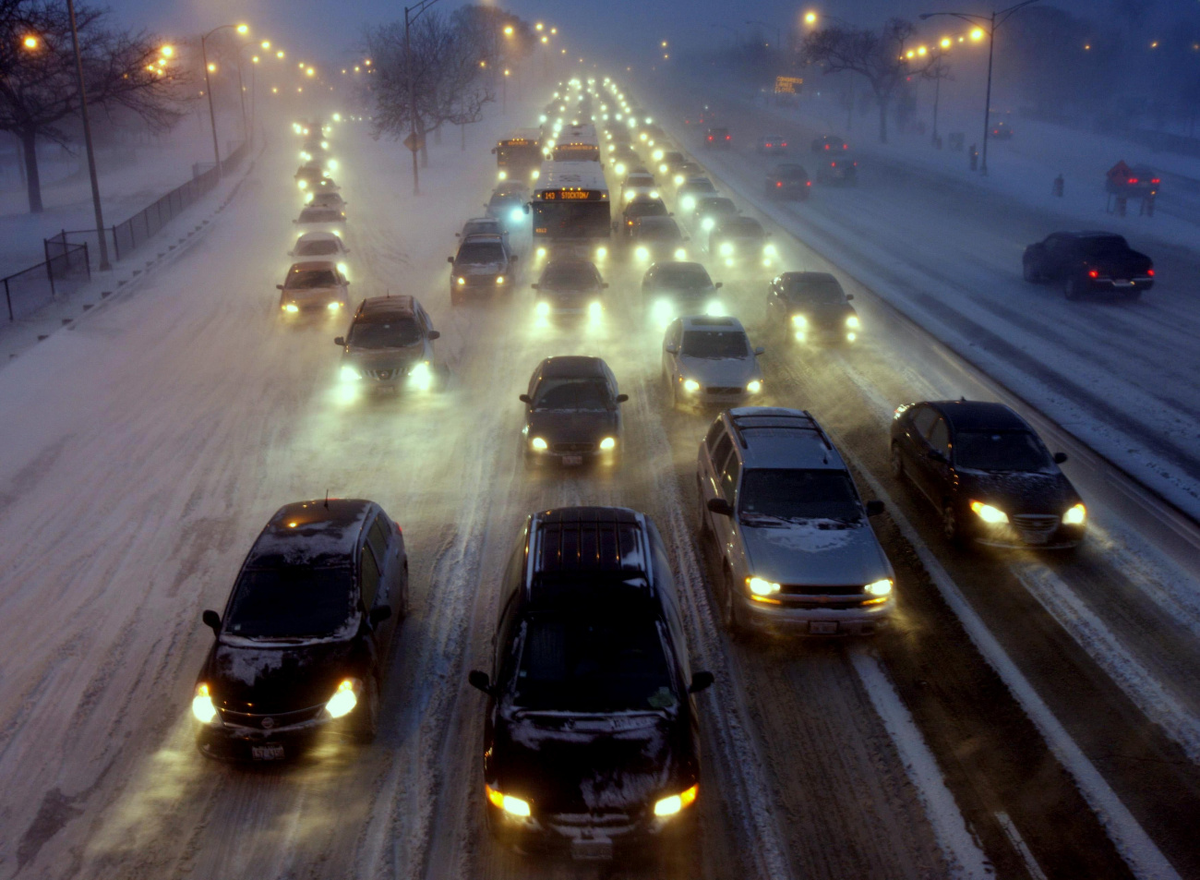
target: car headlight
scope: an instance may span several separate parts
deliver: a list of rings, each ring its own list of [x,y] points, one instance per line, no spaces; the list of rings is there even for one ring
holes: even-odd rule
[[[845,325],[847,329],[856,330],[860,329],[860,322],[858,317],[854,315],[846,317]]]
[[[203,724],[208,724],[215,720],[218,714],[217,710],[213,701],[209,687],[206,683],[199,683],[196,688],[192,703],[192,712],[194,717]]]
[[[496,285],[503,285],[505,282],[505,277],[502,275],[497,275],[495,281]]]
[[[507,179],[507,170],[500,170],[498,174],[498,179],[502,181]]]
[[[715,220],[711,217],[705,217],[701,222],[701,228],[705,231],[711,231],[715,225]]]
[[[696,801],[698,794],[698,783],[678,794],[662,798],[656,801],[654,808],[654,814],[658,817],[667,817],[677,814],[691,805]]]
[[[777,255],[777,251],[776,247],[772,244],[768,244],[764,246],[763,251],[764,256],[769,257],[774,257]]]
[[[618,175],[622,175],[623,176],[626,172],[626,165],[623,163],[617,163],[614,169]]]
[[[779,592],[781,588],[780,583],[771,582],[755,576],[746,578],[746,585],[752,594],[760,596],[768,596]]]
[[[539,179],[540,175],[540,169],[534,169],[531,173],[531,180],[535,180]]]
[[[346,263],[340,261],[337,265],[338,271],[343,275],[347,275],[348,271],[348,267]]]
[[[548,450],[548,443],[544,438],[538,437],[533,437],[530,442],[531,447],[536,451],[542,452]]]
[[[465,285],[466,281],[465,277],[460,276],[456,278],[456,283],[461,286],[461,285]]]
[[[614,437],[606,437],[601,440],[599,447],[601,451],[610,451],[615,449],[616,441]]]
[[[311,204],[314,198],[314,193],[308,193],[305,195],[304,202],[306,205]]]
[[[545,318],[549,316],[551,312],[551,307],[549,302],[543,300],[537,302],[535,305],[535,315],[540,318]]]
[[[596,258],[600,260],[605,259],[608,253],[608,249],[603,246],[597,248],[596,253]]]
[[[644,246],[640,246],[636,248],[635,253],[637,259],[643,261],[647,260],[649,257],[649,250]]]
[[[695,197],[686,194],[681,200],[681,206],[684,211],[693,211],[695,208]]]
[[[683,387],[686,392],[691,393],[697,393],[701,387],[699,382],[691,378],[683,379]]]
[[[719,252],[721,256],[730,257],[734,252],[734,245],[730,242],[722,242],[719,247]]]
[[[340,377],[343,381],[359,381],[362,377],[360,371],[348,364],[346,364],[341,366],[339,373]]]
[[[807,319],[805,315],[799,314],[793,314],[791,317],[793,327],[798,330],[803,330],[807,328]]]
[[[659,172],[663,174],[667,173],[669,167],[665,163],[661,163],[658,167]]]
[[[515,817],[522,818],[528,818],[531,814],[530,804],[525,800],[512,796],[503,794],[497,790],[485,785],[486,796],[492,805]]]
[[[685,248],[680,247],[675,250],[673,255],[675,260],[684,261],[687,257],[687,253]]]
[[[1006,513],[991,505],[978,501],[970,501],[970,508],[980,519],[989,524],[1000,524],[1008,522],[1008,517]]]
[[[1082,503],[1078,503],[1063,514],[1061,522],[1065,525],[1083,525],[1086,520],[1086,506]]]
[[[342,307],[342,303],[338,301],[332,301],[327,304],[327,309],[332,312],[336,312]]]
[[[547,254],[547,249],[544,247],[539,247],[536,251],[536,255],[537,259],[544,259]]]
[[[673,180],[676,186],[682,185],[685,179],[685,178],[682,174],[678,174],[674,176]]]
[[[705,315],[712,317],[717,317],[725,315],[726,311],[721,302],[717,300],[713,300],[708,303],[705,309]]]
[[[361,680],[350,678],[341,681],[334,694],[327,702],[325,706],[326,711],[334,718],[341,718],[348,714],[356,707],[358,700],[358,694],[361,690]]]
[[[294,314],[299,312],[299,306],[294,303],[287,303],[282,306],[284,311],[290,314]]]
[[[308,184],[307,180],[302,179],[298,181],[298,187],[303,190],[307,188]]]
[[[863,590],[864,592],[874,596],[887,596],[892,592],[893,582],[891,578],[886,578],[864,585]]]
[[[652,154],[654,161],[662,161],[665,152],[661,149],[656,149]],[[667,166],[663,165],[659,167],[665,172]]]
[[[421,361],[410,368],[408,375],[409,383],[418,390],[425,391],[429,390],[433,384],[434,374],[428,362]]]
[[[761,380],[750,380],[746,386],[746,390],[751,394],[757,394],[761,392],[762,388],[762,384]]]
[[[603,312],[603,305],[598,301],[594,301],[588,304],[588,318],[594,321],[601,319]]]
[[[523,214],[523,210],[519,208],[515,208],[510,211],[509,217],[511,222],[518,222],[522,220]]]
[[[665,326],[671,321],[674,315],[674,310],[670,301],[664,299],[660,299],[655,302],[652,308],[652,315],[655,321]]]

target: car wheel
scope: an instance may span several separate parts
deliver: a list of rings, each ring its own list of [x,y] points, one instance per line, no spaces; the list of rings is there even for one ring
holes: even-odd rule
[[[902,455],[897,443],[892,443],[890,449],[890,469],[893,477],[899,480],[904,480],[906,474]]]
[[[452,306],[457,306],[462,304],[462,296],[456,288],[452,287],[450,293],[450,301]]]
[[[952,545],[960,545],[963,538],[961,526],[958,520],[957,513],[952,502],[944,502],[942,509],[942,530],[945,540]]]
[[[378,731],[379,707],[380,698],[378,678],[372,673],[367,680],[364,704],[357,712],[358,717],[355,725],[354,738],[358,743],[365,745],[372,743],[376,738]]]
[[[1023,273],[1024,281],[1028,283],[1039,283],[1040,278],[1034,270],[1030,261],[1026,260],[1023,263]]]
[[[1077,276],[1070,276],[1065,283],[1065,296],[1068,301],[1077,301],[1082,298],[1083,293],[1082,284]]]
[[[732,638],[737,639],[742,637],[745,633],[745,628],[741,622],[735,595],[735,585],[731,571],[725,570],[723,581],[722,610],[722,622]]]
[[[398,615],[402,620],[407,618],[410,612],[409,585],[409,575],[408,568],[406,563],[403,570],[402,581],[402,587],[400,599],[398,606]]]

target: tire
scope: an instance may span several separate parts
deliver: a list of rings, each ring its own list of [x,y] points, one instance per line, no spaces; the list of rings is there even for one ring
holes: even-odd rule
[[[963,542],[962,528],[953,503],[946,500],[942,506],[942,528],[943,536],[948,543],[953,546],[961,546]]]
[[[1040,283],[1041,279],[1040,277],[1033,269],[1030,261],[1026,260],[1023,263],[1023,277],[1025,282],[1035,284]]]
[[[1074,276],[1070,276],[1066,281],[1064,287],[1065,298],[1070,301],[1077,301],[1083,298],[1083,292],[1081,283],[1078,277]]]
[[[452,286],[450,293],[450,302],[452,306],[458,306],[462,304],[463,298],[459,291]]]
[[[364,705],[357,712],[357,717],[353,734],[354,741],[362,745],[370,745],[375,739],[378,732],[380,690],[377,676],[373,674],[367,680]]]
[[[899,448],[898,444],[892,442],[890,449],[890,454],[889,458],[890,470],[894,478],[900,481],[904,481],[907,475],[905,469],[902,455]]]
[[[731,638],[737,640],[743,638],[746,634],[746,630],[740,619],[735,598],[735,585],[730,570],[725,570],[723,577],[723,590],[721,598],[722,616],[722,621]]]

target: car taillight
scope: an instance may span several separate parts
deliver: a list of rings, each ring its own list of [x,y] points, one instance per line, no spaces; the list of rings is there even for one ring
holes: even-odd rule
[[[1136,184],[1138,183],[1138,179],[1136,178],[1129,178],[1127,181],[1128,184]]]
[[[783,147],[787,147],[787,143],[785,142],[784,142],[779,146]]]
[[[1099,274],[1097,270],[1089,270],[1088,275],[1092,278],[1098,278]]]
[[[1150,182],[1152,183],[1150,184],[1158,184],[1160,183],[1160,179],[1156,178],[1152,178]]]
[[[843,144],[843,145],[842,149],[844,150],[848,149],[848,144]]]
[[[783,186],[783,182],[781,181],[777,181],[776,185],[777,187],[781,187]]]
[[[396,523],[396,529],[398,534],[403,535],[403,531],[402,528],[399,523]]]
[[[731,135],[726,135],[725,138],[727,140],[731,140]]]
[[[837,164],[836,161],[832,162],[831,163],[831,167],[837,168]]]
[[[1147,275],[1153,277],[1155,273],[1153,268],[1151,268],[1147,270]]]
[[[807,180],[809,181],[806,181],[806,186],[810,186],[812,185],[811,180]]]

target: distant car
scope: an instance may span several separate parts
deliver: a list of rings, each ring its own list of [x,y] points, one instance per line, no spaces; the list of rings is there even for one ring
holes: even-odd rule
[[[719,196],[704,196],[696,199],[696,203],[693,213],[693,222],[703,232],[710,232],[719,220],[738,214],[739,210],[731,199]]]
[[[498,294],[508,294],[515,284],[514,265],[518,258],[510,249],[505,236],[490,234],[475,234],[462,239],[456,255],[447,258],[447,262],[451,264],[450,299],[452,305],[459,305],[468,297],[493,297]]]
[[[492,217],[470,218],[465,222],[461,231],[455,234],[457,238],[465,239],[469,236],[479,234],[487,234],[498,235],[507,234],[498,220]]]
[[[812,152],[820,154],[825,153],[833,153],[846,152],[850,149],[848,143],[845,139],[835,135],[828,135],[816,138],[812,142]]]
[[[760,398],[763,390],[763,374],[756,360],[765,349],[752,347],[745,330],[737,318],[698,315],[678,318],[667,327],[664,338],[662,361],[662,378],[669,397],[675,407],[739,406],[752,399]]]
[[[344,211],[337,208],[317,206],[306,206],[301,211],[298,217],[294,222],[301,225],[316,224],[345,223],[346,215]]]
[[[688,178],[677,188],[676,195],[680,209],[685,212],[693,211],[699,198],[717,194],[716,188],[707,176],[693,176]]]
[[[675,175],[678,171],[679,167],[687,161],[685,156],[680,151],[665,151],[662,157],[658,162],[657,169],[660,173],[669,177]]]
[[[805,636],[849,636],[873,634],[888,624],[895,610],[893,568],[867,519],[883,511],[882,501],[862,502],[847,466],[828,435],[807,411],[772,407],[743,407],[726,410],[715,419],[699,447],[697,469],[702,545],[715,558],[721,615],[732,636],[755,630],[787,632]]]
[[[598,320],[604,314],[604,292],[609,286],[602,278],[594,263],[581,259],[552,259],[546,263],[537,282],[531,285],[535,293],[535,314],[539,317],[548,318],[553,317],[566,318],[586,315],[593,320]]]
[[[630,145],[618,144],[610,153],[610,159],[613,169],[617,175],[623,175],[642,165],[641,159],[635,150]]]
[[[707,129],[704,142],[707,147],[714,148],[729,148],[731,145],[731,135],[727,127],[719,126],[714,126]]]
[[[616,379],[605,362],[598,357],[562,356],[545,358],[531,375],[527,392],[519,397],[526,406],[521,444],[527,464],[556,463],[565,466],[576,466],[592,462],[614,465],[620,455],[622,442],[622,421],[620,407],[629,397],[619,393]]]
[[[615,220],[613,226],[620,236],[627,240],[631,235],[634,224],[638,218],[656,216],[668,217],[670,213],[661,197],[652,197],[648,195],[638,195],[626,202],[622,208],[619,219]]]
[[[776,134],[777,135],[766,135],[758,139],[756,146],[756,151],[761,154],[776,154],[785,153],[789,150],[787,140],[784,136]]]
[[[529,191],[523,184],[517,181],[506,181],[497,186],[485,207],[486,215],[497,220],[505,230],[509,230],[522,222],[528,213]]]
[[[621,200],[622,204],[639,195],[658,198],[658,189],[654,175],[647,171],[631,171],[626,176],[621,185]]]
[[[321,231],[303,233],[297,240],[292,250],[288,251],[288,256],[299,258],[327,257],[335,260],[339,260],[351,252],[345,247],[341,238],[336,233]]]
[[[709,254],[722,260],[726,266],[753,264],[770,265],[775,261],[777,250],[767,239],[770,235],[756,219],[740,215],[726,215],[717,222],[709,233],[708,246]]]
[[[672,181],[677,188],[685,183],[690,178],[703,176],[705,173],[704,168],[697,163],[692,161],[685,161],[674,167],[672,175]]]
[[[196,682],[191,705],[199,751],[213,758],[277,761],[297,757],[327,729],[366,743],[375,737],[380,715],[381,687],[398,621],[406,614],[408,591],[408,561],[401,529],[378,505],[368,500],[326,499],[284,505],[271,518],[247,554],[222,615],[206,609],[202,619],[215,635]]]
[[[296,316],[307,314],[338,315],[349,303],[348,288],[350,284],[333,260],[309,260],[295,263],[289,268],[284,284],[277,284],[276,288],[280,291],[280,307],[285,316]]]
[[[1005,121],[1001,121],[992,125],[990,135],[993,139],[1002,140],[1007,140],[1013,137],[1014,132],[1010,124]]]
[[[304,180],[306,184],[322,178],[326,176],[320,161],[311,160],[300,166],[294,176],[294,180],[299,181]]]
[[[682,233],[674,218],[661,216],[644,216],[636,219],[630,231],[630,246],[637,261],[645,263],[659,260],[686,259],[687,253],[684,244],[688,239]]]
[[[338,376],[347,392],[396,393],[400,391],[421,392],[444,387],[447,371],[444,363],[439,362],[433,342],[440,337],[426,311],[414,297],[402,295],[367,298],[358,306],[346,336],[336,337],[334,341],[343,351]]]
[[[857,161],[844,155],[828,157],[818,161],[816,174],[818,182],[826,184],[836,184],[855,185],[857,181]]]
[[[501,610],[495,635],[491,674],[478,669],[469,673],[469,683],[487,694],[482,753],[484,812],[491,835],[523,852],[547,851],[589,861],[651,856],[672,844],[686,851],[695,846],[700,774],[700,723],[693,695],[712,685],[712,673],[691,670],[681,608],[664,542],[649,516],[624,508],[551,508],[526,519],[499,588]]]
[[[347,204],[338,192],[334,191],[319,191],[311,194],[306,202],[307,206],[334,208],[342,211],[346,208]]]
[[[976,542],[998,546],[1073,548],[1084,539],[1087,510],[1073,486],[1057,465],[1067,460],[1064,453],[1051,454],[1027,422],[1004,404],[963,400],[910,403],[897,408],[890,430],[890,458],[893,475],[910,481],[941,513],[943,535],[951,542]]]
[[[1134,300],[1154,285],[1154,271],[1151,259],[1146,255],[1131,249],[1122,235],[1099,231],[1053,233],[1041,242],[1029,245],[1023,254],[1023,277],[1029,283],[1058,283],[1063,284],[1067,300],[1076,300],[1091,292],[1115,292]]]
[[[856,342],[861,332],[861,323],[856,311],[849,302],[854,296],[845,293],[837,279],[829,273],[815,272],[785,272],[773,279],[768,288],[766,312],[769,326],[788,339],[803,344],[819,343],[840,344]]]
[[[660,261],[650,266],[642,279],[642,312],[662,328],[681,315],[705,314],[720,315],[727,313],[717,294],[723,282],[714,282],[701,263],[686,261]]]
[[[793,200],[791,199],[806,200],[810,193],[812,182],[806,170],[802,165],[792,163],[777,166],[767,173],[764,184],[764,194],[769,198]]]

